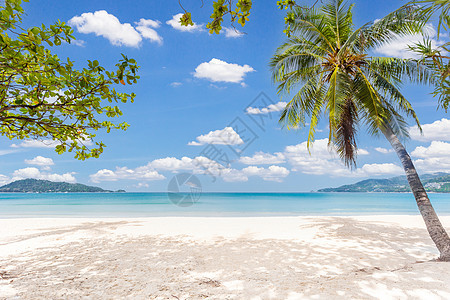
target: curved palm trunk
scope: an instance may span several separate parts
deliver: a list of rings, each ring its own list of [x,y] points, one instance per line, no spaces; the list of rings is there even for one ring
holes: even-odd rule
[[[440,260],[445,261],[450,261],[450,238],[442,225],[435,211],[421,182],[416,170],[410,157],[406,150],[395,134],[393,132],[391,128],[386,128],[383,133],[390,143],[396,152],[404,168],[408,181],[417,203],[420,212],[424,220],[430,236],[440,252]]]

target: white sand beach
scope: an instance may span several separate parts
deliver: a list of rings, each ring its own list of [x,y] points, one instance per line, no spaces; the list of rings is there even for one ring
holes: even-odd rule
[[[0,299],[260,299],[450,299],[450,263],[432,261],[439,255],[426,231],[420,216],[359,216],[355,217],[231,217],[224,218],[188,217],[132,218],[113,219],[57,218],[0,219]],[[442,217],[443,224],[450,229],[450,217]]]

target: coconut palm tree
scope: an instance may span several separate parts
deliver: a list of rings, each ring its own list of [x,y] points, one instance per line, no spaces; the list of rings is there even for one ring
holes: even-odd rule
[[[409,155],[400,141],[399,137],[407,137],[408,131],[406,117],[413,119],[420,129],[419,121],[411,105],[399,90],[402,81],[407,80],[432,83],[433,77],[429,70],[412,61],[401,59],[369,56],[370,51],[393,38],[397,34],[406,34],[419,31],[424,24],[416,22],[415,10],[411,7],[405,6],[382,19],[355,29],[352,20],[352,5],[347,5],[341,0],[328,0],[326,4],[319,8],[310,10],[295,8],[288,14],[287,21],[288,40],[278,48],[271,62],[273,79],[278,85],[278,93],[294,94],[281,115],[280,122],[295,128],[305,126],[307,118],[309,123],[308,148],[314,140],[315,129],[321,116],[326,116],[329,124],[329,142],[337,151],[347,166],[355,167],[357,148],[356,138],[358,125],[362,123],[371,134],[383,134],[391,144],[400,159],[416,201],[429,233],[440,253],[440,260],[450,260],[450,239],[433,208]]]

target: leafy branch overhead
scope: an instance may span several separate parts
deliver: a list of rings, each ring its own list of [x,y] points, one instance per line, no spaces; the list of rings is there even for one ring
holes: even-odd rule
[[[230,15],[230,22],[233,27],[235,22],[243,26],[249,21],[250,12],[252,8],[252,0],[238,0],[235,4],[233,0],[218,0],[213,2],[213,12],[210,17],[211,21],[206,26],[211,34],[214,33],[219,34],[222,29],[222,25],[225,16]],[[180,20],[181,25],[186,26],[193,26],[194,24],[191,13],[184,8],[179,0],[180,5],[184,12]],[[294,7],[300,7],[295,0],[277,0],[276,5],[281,9],[291,9]],[[320,0],[316,0],[317,3]],[[309,8],[305,6],[304,8]]]
[[[90,157],[97,157],[102,153],[105,146],[102,142],[95,142],[95,146],[90,149],[86,146],[91,143],[96,136],[93,132],[104,128],[108,133],[112,128],[125,130],[130,126],[126,123],[113,123],[107,119],[123,115],[116,103],[134,102],[135,94],[120,93],[113,86],[117,84],[123,85],[136,83],[138,78],[136,61],[125,56],[117,63],[115,71],[107,71],[97,60],[91,61],[82,69],[77,69],[69,58],[63,61],[49,49],[70,42],[74,39],[72,29],[63,22],[59,21],[53,25],[24,29],[20,27],[21,17],[24,13],[21,0],[7,0],[0,10],[0,134],[11,139],[51,139],[57,141],[56,151],[60,154],[64,152],[75,152],[75,158],[83,160]]]

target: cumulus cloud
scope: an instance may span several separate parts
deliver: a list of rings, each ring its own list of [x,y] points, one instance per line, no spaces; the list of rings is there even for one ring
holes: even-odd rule
[[[412,46],[417,43],[423,42],[425,36],[431,40],[433,49],[442,44],[436,40],[437,34],[436,30],[432,24],[427,24],[424,30],[423,34],[405,35],[401,36],[397,34],[397,37],[391,41],[375,49],[375,52],[385,56],[401,58],[405,59],[410,58],[416,58],[419,56],[408,49],[408,45]]]
[[[198,146],[208,144],[231,145],[239,145],[244,143],[238,133],[236,133],[232,127],[225,127],[224,129],[220,130],[211,131],[207,134],[198,136],[196,139],[198,141],[192,141],[187,144],[193,146]]]
[[[256,152],[253,156],[249,157],[250,156],[244,156],[239,159],[239,162],[249,165],[274,164],[285,163],[285,156],[281,153],[277,153],[273,154],[261,152]]]
[[[427,173],[446,172],[450,172],[450,161],[448,158],[442,157],[430,157],[432,158],[420,159],[414,160],[415,167],[418,169],[420,173]]]
[[[371,154],[366,150],[361,148],[359,150],[358,148],[357,155],[361,156],[362,155],[367,155]]]
[[[188,32],[202,31],[202,26],[195,23],[192,25],[185,26],[181,25],[180,20],[183,14],[181,13],[174,15],[171,20],[166,21],[166,24],[170,25],[173,28],[179,31]]]
[[[219,175],[225,182],[247,182],[248,180],[248,176],[243,172],[239,170],[228,168],[224,168]]]
[[[284,167],[276,166],[277,165],[273,165],[267,168],[252,166],[247,167],[243,169],[242,168],[242,172],[248,176],[258,176],[262,178],[263,180],[268,181],[282,182],[283,179],[289,175],[290,171]]]
[[[370,176],[389,175],[394,175],[401,174],[405,171],[401,167],[392,163],[387,163],[377,164],[373,163],[375,164],[366,164],[356,171],[357,173],[361,173],[362,176]]]
[[[449,157],[450,151],[450,143],[443,142],[439,141],[432,141],[429,147],[422,147],[424,146],[415,147],[417,148],[410,153],[414,157],[424,158],[437,157]]]
[[[247,113],[250,114],[254,115],[259,114],[267,114],[273,112],[277,112],[282,110],[286,107],[287,103],[288,102],[283,102],[281,101],[275,104],[271,104],[266,107],[260,108],[252,107],[248,107],[246,110]]]
[[[0,175],[0,185],[2,186],[7,184],[11,182],[10,178],[8,176],[1,174]]]
[[[337,156],[335,151],[328,144],[328,139],[321,139],[315,141],[313,145],[310,149],[311,155],[307,148],[307,142],[299,143],[301,144],[286,147],[283,153],[287,160],[293,167],[292,171],[297,171],[305,174],[338,176],[347,177],[363,177],[379,175],[400,174],[402,169],[394,164],[365,164],[362,167],[352,171],[345,166]],[[366,155],[370,153],[366,150],[360,149],[359,148],[358,155]]]
[[[36,179],[47,180],[58,182],[61,182],[76,183],[76,178],[72,175],[75,173],[69,173],[61,174],[42,172],[38,169],[34,167],[28,167],[26,168],[25,168],[14,171],[12,181],[13,181],[30,178]]]
[[[240,170],[221,165],[220,163],[202,156],[199,156],[194,158],[184,157],[180,159],[173,157],[168,157],[154,160],[143,166],[132,169],[125,167],[116,167],[116,170],[103,169],[98,171],[94,174],[90,175],[91,181],[95,182],[108,181],[115,181],[123,179],[137,180],[141,181],[161,180],[166,178],[157,172],[168,171],[175,173],[182,171],[191,172],[194,174],[212,176],[215,178],[220,178],[226,182],[243,182],[248,181],[248,177],[253,176],[261,177],[263,180],[270,181],[281,182],[285,177],[289,175],[289,170],[285,168],[274,165],[267,168],[263,168],[252,166]]]
[[[243,173],[238,170],[229,168],[228,166],[224,166],[217,162],[208,158],[201,156],[199,156],[194,158],[184,157],[180,159],[173,157],[168,157],[160,159],[153,160],[152,162],[148,163],[147,167],[157,170],[164,171],[170,171],[174,172],[183,171],[189,171],[195,174],[207,174],[211,175],[215,177],[221,177],[225,181],[229,182],[242,181],[247,181],[248,179]]]
[[[426,124],[422,125],[423,134],[421,134],[417,127],[410,127],[409,133],[411,138],[415,140],[423,142],[438,141],[450,141],[450,120],[444,118],[440,119],[442,120],[438,120],[430,124]]]
[[[84,13],[79,16],[75,16],[69,20],[68,24],[77,28],[78,32],[86,34],[94,33],[98,36],[101,36],[109,40],[112,45],[119,46],[138,47],[144,38],[148,39],[159,44],[162,44],[162,39],[154,29],[160,27],[160,22],[147,19],[140,19],[140,21],[135,23],[138,27],[134,28],[130,23],[121,23],[117,17],[104,10],[100,10],[93,13]]]
[[[197,66],[194,73],[194,77],[208,80],[214,82],[243,83],[244,78],[247,73],[255,71],[253,68],[248,65],[241,65],[230,63],[214,58],[208,62],[204,62]]]
[[[225,35],[225,37],[230,38],[238,38],[243,36],[245,34],[234,28],[224,27],[223,28]]]
[[[416,167],[420,172],[425,173],[446,172],[450,172],[450,160],[449,156],[450,150],[450,143],[443,142],[439,141],[433,141],[428,147],[420,146],[411,152],[412,157],[419,158],[413,161]]]
[[[114,171],[107,169],[103,169],[98,171],[94,174],[90,175],[91,181],[96,183],[104,181],[114,181],[126,179],[137,180],[144,180],[148,181],[161,180],[165,179],[165,176],[161,175],[156,171],[151,169],[147,166],[143,166],[134,169],[130,169],[127,167],[117,167]]]
[[[50,166],[54,165],[54,163],[52,159],[41,156],[36,156],[35,158],[28,160],[27,158],[25,161],[26,164],[35,165],[40,167],[44,170],[49,170],[50,168]]]
[[[380,147],[376,147],[375,150],[380,153],[385,154],[391,153],[395,151],[392,149],[388,149]]]
[[[167,158],[157,159],[150,162],[148,166],[158,170],[174,171],[183,170],[190,170],[194,169],[194,160],[191,158],[187,157],[183,157],[180,159],[174,158],[176,157],[165,157]]]
[[[149,186],[149,184],[140,182],[141,183],[139,183],[136,185],[134,186],[137,188],[148,188]]]
[[[163,38],[158,34],[154,28],[159,28],[161,23],[160,21],[156,21],[148,19],[145,19],[141,18],[139,22],[135,22],[136,26],[136,30],[140,33],[142,37],[150,40],[159,44],[160,46],[163,42]]]

